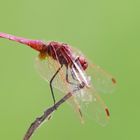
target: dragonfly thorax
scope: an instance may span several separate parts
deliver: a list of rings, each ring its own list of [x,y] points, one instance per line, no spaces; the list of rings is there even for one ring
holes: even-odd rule
[[[67,66],[72,64],[72,52],[69,45],[59,42],[51,41],[52,42],[48,42],[44,48],[46,48],[40,52],[40,55],[43,60],[45,57],[49,57],[48,56],[57,61],[62,65],[66,65]]]

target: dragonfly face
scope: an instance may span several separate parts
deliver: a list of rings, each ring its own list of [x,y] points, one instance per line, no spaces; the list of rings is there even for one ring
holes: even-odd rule
[[[77,62],[78,60],[81,66],[82,66],[83,70],[86,70],[88,66],[88,62],[86,60],[83,56],[78,56],[76,60]]]

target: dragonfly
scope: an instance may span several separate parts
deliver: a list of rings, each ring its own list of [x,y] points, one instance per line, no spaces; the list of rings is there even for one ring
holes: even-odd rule
[[[100,96],[100,93],[109,93],[113,92],[116,86],[116,82],[115,78],[104,70],[99,66],[95,64],[91,63],[89,59],[78,50],[67,44],[62,42],[52,41],[46,42],[39,40],[34,40],[16,36],[9,34],[4,33],[0,33],[0,38],[4,38],[26,45],[39,52],[39,54],[35,61],[38,71],[42,78],[46,80],[49,84],[54,106],[56,102],[54,91],[54,88],[58,89],[64,96],[67,92],[72,92],[72,98],[68,99],[68,103],[73,107],[83,123],[84,117],[87,117],[94,120],[103,126],[106,125],[110,117],[110,113],[108,108]]]

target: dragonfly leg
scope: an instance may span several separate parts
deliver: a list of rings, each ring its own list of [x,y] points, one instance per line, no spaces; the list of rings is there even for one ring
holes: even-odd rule
[[[78,81],[73,72],[72,70],[71,72],[72,78],[76,81]]]
[[[53,90],[53,85],[52,87],[53,81],[54,79],[59,72],[63,66],[62,64],[61,67],[58,68],[58,69],[52,77],[49,83],[50,83],[50,87],[53,100],[55,106],[55,102],[56,102]]]
[[[77,85],[77,84],[70,81],[69,80],[68,67],[66,67],[66,79],[67,83],[71,84],[72,85]],[[75,80],[73,77],[73,76],[71,77]]]
[[[73,89],[79,90],[83,88],[84,88],[85,84],[83,83],[84,82],[80,83],[79,82],[76,78],[73,72],[71,70],[71,73],[72,79],[76,81],[77,82],[79,83],[75,83],[74,83],[70,81],[69,80],[68,67],[66,67],[66,79],[67,83],[68,83],[75,86],[75,88]]]

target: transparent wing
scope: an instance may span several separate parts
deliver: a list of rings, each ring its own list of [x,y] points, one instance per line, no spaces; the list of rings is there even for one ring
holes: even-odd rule
[[[83,117],[86,117],[90,119],[95,121],[101,125],[104,126],[108,123],[109,117],[109,111],[107,107],[96,91],[92,88],[88,88],[84,87],[86,88],[82,89],[79,91],[75,93],[75,97],[79,103],[81,108],[82,114],[83,112]]]
[[[61,66],[58,62],[50,57],[46,57],[45,59],[41,59],[37,57],[36,60],[36,67],[38,71],[42,78],[48,82],[49,83],[51,79],[56,72]],[[67,92],[71,91],[71,87],[70,86],[66,81],[66,69],[67,68],[63,67],[62,68],[58,74],[56,76],[53,81],[53,87],[57,88],[59,90],[64,94],[69,93]]]
[[[86,86],[80,90],[79,90],[75,93],[74,94],[75,97],[78,102],[79,106],[80,105],[82,113],[84,114],[83,117],[85,114],[85,118],[87,116],[89,118],[94,120],[103,126],[106,125],[109,119],[109,111],[107,107],[103,101],[100,97],[99,95],[92,84],[91,79],[90,77],[86,75],[86,74],[83,69],[82,71],[82,69],[80,65],[79,67],[80,71],[78,71],[74,70],[74,68],[72,69],[76,77],[79,81],[83,81],[84,83],[84,79],[85,79],[88,85],[89,86]],[[81,76],[81,72],[82,74],[84,76]],[[85,82],[84,84],[86,85]],[[81,83],[82,85],[82,82]]]
[[[91,82],[94,87],[95,88],[97,92],[102,93],[113,93],[113,92],[115,89],[116,85],[116,81],[114,77],[110,74],[108,73],[100,67],[94,64],[89,63],[89,66],[86,71],[87,74],[90,75],[91,79]]]
[[[48,82],[49,83],[54,74],[58,69],[59,67],[60,69],[60,64],[55,60],[50,57],[46,57],[45,59],[41,59],[38,57],[37,56],[35,63],[36,63],[36,67],[38,71],[42,78]],[[54,87],[60,91],[61,91],[61,94],[64,95],[68,93],[68,92],[72,92],[74,87],[73,86],[73,85],[67,83],[66,78],[66,68],[67,67],[63,66],[59,73],[57,75],[54,79],[53,83],[53,87]],[[73,107],[73,108],[77,114],[81,121],[83,121],[82,116],[80,112],[80,106],[78,102],[74,96],[73,96],[68,100],[68,104]],[[71,78],[71,73],[70,69],[68,70],[69,80],[74,83],[72,76]]]
[[[99,66],[95,64],[94,64],[86,57],[78,50],[74,48],[72,48],[75,53],[74,55],[77,56],[81,56],[85,58],[88,63],[88,67],[85,72],[83,69],[83,73],[86,73],[87,76],[90,76],[92,85],[93,85],[96,90],[99,94],[102,93],[113,93],[113,92],[115,89],[116,85],[116,81],[114,77],[110,74],[104,70]],[[81,69],[82,69],[80,65],[81,64],[78,64],[80,68]]]
[[[76,78],[81,84],[84,83],[85,85],[85,87],[83,89],[79,90],[74,94],[76,99],[79,103],[81,108],[81,111],[89,118],[93,119],[97,122],[103,126],[105,126],[107,123],[109,119],[109,111],[107,107],[103,101],[100,97],[98,93],[103,92],[112,92],[115,86],[115,80],[112,76],[108,74],[103,70],[97,66],[94,65],[94,67],[89,66],[87,70],[85,72],[82,68],[81,64],[77,62],[73,62],[75,66],[72,69],[74,74]]]

